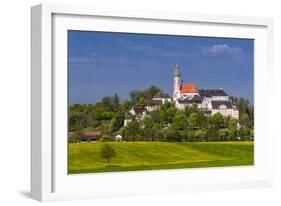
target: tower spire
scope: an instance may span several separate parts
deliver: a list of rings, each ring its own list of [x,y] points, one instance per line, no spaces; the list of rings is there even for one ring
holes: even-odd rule
[[[180,71],[180,69],[178,63],[176,63],[176,66],[174,72],[174,76],[181,76]]]
[[[174,72],[174,87],[173,98],[175,102],[178,99],[180,95],[180,88],[181,82],[180,78],[181,74],[180,73],[180,69],[178,63],[176,63],[176,66]]]

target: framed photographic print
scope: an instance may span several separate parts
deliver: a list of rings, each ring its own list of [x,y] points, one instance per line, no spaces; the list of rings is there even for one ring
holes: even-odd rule
[[[158,12],[132,11],[46,4],[33,7],[31,11],[32,15],[32,149],[31,154],[32,170],[31,193],[33,198],[42,201],[120,196],[127,195],[197,191],[272,186],[272,176],[273,137],[268,122],[272,95],[272,20],[267,18],[240,17]]]

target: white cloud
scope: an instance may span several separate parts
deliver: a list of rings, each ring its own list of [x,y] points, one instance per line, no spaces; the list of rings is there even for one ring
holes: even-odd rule
[[[221,55],[234,56],[240,56],[243,52],[244,51],[240,48],[228,46],[227,44],[217,44],[219,45],[215,45],[208,47],[204,47],[200,48],[201,51],[203,55],[217,56]]]

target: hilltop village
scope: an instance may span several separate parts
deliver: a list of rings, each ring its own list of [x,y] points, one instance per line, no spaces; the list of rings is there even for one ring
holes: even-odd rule
[[[117,93],[112,96],[105,96],[98,102],[91,104],[74,104],[69,106],[69,142],[102,141],[177,141],[175,142],[187,141],[251,140],[254,136],[254,106],[250,104],[246,98],[229,96],[222,88],[216,89],[199,89],[198,85],[193,83],[183,83],[181,79],[181,71],[177,64],[173,72],[173,93],[171,96],[165,91],[153,85],[143,90],[133,90],[129,92],[129,99],[121,101]]]
[[[178,64],[177,64],[174,71],[173,92],[172,98],[165,92],[162,91],[157,93],[152,99],[147,99],[143,102],[145,106],[141,106],[137,105],[133,107],[126,116],[124,123],[125,127],[133,118],[143,119],[152,111],[159,109],[159,107],[167,102],[175,102],[175,105],[178,109],[183,110],[187,107],[191,107],[195,103],[199,110],[210,116],[219,113],[225,117],[230,117],[234,119],[239,120],[239,111],[236,106],[231,103],[230,98],[222,88],[218,89],[198,89],[198,86],[196,84],[186,83],[181,83],[181,73]]]

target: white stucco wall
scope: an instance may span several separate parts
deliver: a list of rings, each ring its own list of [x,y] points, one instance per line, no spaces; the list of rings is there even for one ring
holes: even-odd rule
[[[124,122],[124,126],[125,126],[129,125],[127,124],[133,120],[131,119],[125,119]]]
[[[152,98],[152,100],[161,100],[162,102],[163,105],[165,102],[170,102],[173,100],[170,98]]]
[[[230,109],[212,109],[211,112],[212,110],[212,115],[217,114],[215,113],[220,113],[222,116],[227,117],[231,117],[235,119],[239,119],[239,112],[238,110]]]
[[[180,98],[185,98],[192,97],[198,95],[199,95],[199,93],[180,93]]]
[[[217,101],[229,101],[229,97],[227,96],[212,96],[211,99]]]
[[[160,108],[160,106],[146,106],[145,109],[149,112],[156,110]]]

